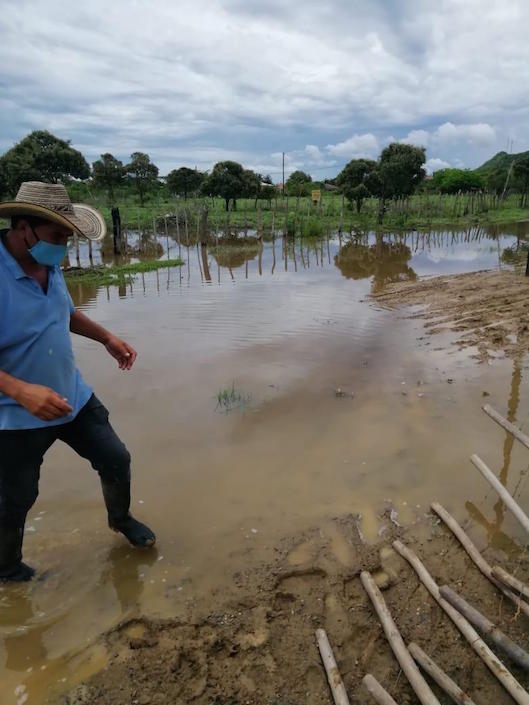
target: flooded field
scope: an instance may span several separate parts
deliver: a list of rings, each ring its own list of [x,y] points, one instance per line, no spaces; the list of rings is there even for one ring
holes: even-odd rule
[[[112,421],[133,455],[133,512],[153,525],[159,539],[155,552],[135,552],[108,530],[96,472],[67,448],[56,444],[45,458],[40,497],[28,518],[24,557],[38,568],[39,578],[29,586],[0,588],[0,668],[3,704],[41,703],[102,667],[106,658],[97,636],[133,614],[178,618],[196,596],[214,596],[232,584],[233,574],[271,558],[282,539],[325,524],[330,518],[358,514],[358,529],[367,542],[375,542],[385,530],[384,507],[395,507],[399,523],[421,529],[431,500],[442,502],[466,527],[480,548],[488,545],[509,555],[520,551],[521,531],[468,461],[469,454],[478,453],[502,478],[524,507],[529,503],[526,475],[529,457],[480,411],[483,399],[523,427],[529,417],[527,362],[496,355],[486,364],[477,364],[469,352],[450,345],[454,334],[425,337],[422,322],[402,319],[392,307],[369,299],[390,283],[430,275],[508,268],[524,264],[526,225],[491,233],[475,230],[464,233],[412,233],[404,237],[335,237],[314,241],[266,241],[234,249],[221,245],[182,247],[172,238],[160,238],[160,245],[171,257],[181,253],[184,266],[138,275],[132,284],[119,288],[72,286],[75,305],[131,343],[140,354],[132,372],[120,373],[101,347],[84,339],[74,339],[79,368],[109,409]]]

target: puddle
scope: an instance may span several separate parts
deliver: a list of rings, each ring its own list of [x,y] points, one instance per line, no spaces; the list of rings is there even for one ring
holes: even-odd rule
[[[490,365],[476,365],[466,352],[435,350],[446,337],[421,336],[422,323],[397,318],[393,311],[371,305],[366,297],[389,282],[429,274],[462,272],[513,265],[501,254],[521,248],[520,232],[489,233],[479,229],[465,233],[413,233],[403,237],[334,238],[315,242],[266,242],[231,255],[214,247],[182,249],[185,266],[139,276],[124,288],[73,287],[75,304],[132,344],[140,352],[134,371],[121,374],[101,347],[85,339],[74,339],[79,367],[110,410],[113,423],[133,454],[133,512],[154,525],[159,541],[155,552],[135,553],[107,529],[97,475],[67,448],[56,444],[47,455],[42,474],[40,498],[28,518],[25,557],[45,575],[29,586],[0,589],[0,672],[7,705],[26,695],[29,703],[43,703],[46,695],[79,680],[104,663],[97,636],[126,618],[141,614],[174,618],[185,613],[188,601],[231,583],[233,573],[255,560],[267,560],[282,537],[324,524],[330,516],[361,515],[357,525],[366,542],[374,543],[392,518],[405,526],[421,523],[431,501],[440,501],[463,522],[478,545],[516,554],[522,534],[467,460],[476,451],[496,470],[522,503],[529,499],[525,478],[528,462],[522,450],[479,410],[486,390],[487,402],[523,426],[529,418],[525,362],[498,358]],[[222,414],[215,408],[221,390],[235,390],[250,402]],[[351,550],[344,538],[328,529],[332,553],[343,566],[351,565]],[[294,567],[313,559],[313,545],[309,542],[294,547],[288,559]],[[142,626],[136,625],[130,637],[141,637]]]

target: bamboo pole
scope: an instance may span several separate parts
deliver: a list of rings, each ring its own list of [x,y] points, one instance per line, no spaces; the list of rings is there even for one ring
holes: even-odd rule
[[[496,491],[509,510],[513,513],[525,530],[529,533],[529,518],[512,497],[506,488],[501,483],[487,465],[475,454],[471,456],[471,461],[489,483]]]
[[[425,672],[427,672],[430,676],[449,697],[458,705],[474,705],[473,701],[434,661],[415,643],[409,643],[408,649],[414,658]]]
[[[341,677],[326,632],[322,629],[318,629],[316,632],[317,643],[324,666],[331,691],[334,699],[335,705],[350,705],[348,697]]]
[[[513,698],[520,705],[529,705],[529,695],[495,655],[467,620],[450,604],[441,596],[437,585],[423,564],[415,554],[401,542],[397,540],[392,544],[396,551],[407,560],[416,572],[419,578],[432,596],[451,619],[467,640],[473,649]]]
[[[408,679],[420,702],[424,705],[440,705],[438,700],[426,682],[408,651],[381,593],[368,571],[363,571],[360,576],[362,584],[368,594],[380,620],[389,643],[401,667]]]
[[[392,697],[371,674],[366,674],[363,679],[363,683],[374,700],[380,705],[397,705],[396,701]]]
[[[529,436],[524,433],[516,426],[510,422],[493,409],[489,404],[482,407],[482,408],[485,413],[516,438],[527,448],[529,448]]]
[[[472,624],[481,632],[487,635],[493,643],[506,652],[508,656],[525,670],[529,670],[529,654],[507,636],[493,623],[448,586],[445,585],[440,588],[440,594],[445,599],[454,607]]]
[[[522,600],[514,593],[510,590],[492,574],[492,568],[483,557],[471,540],[453,517],[438,503],[432,503],[431,507],[454,534],[480,571],[507,597],[513,602],[520,611],[529,616],[529,605]]]
[[[511,588],[519,594],[524,596],[525,598],[529,598],[529,587],[499,566],[494,566],[492,569],[492,574],[495,578]]]

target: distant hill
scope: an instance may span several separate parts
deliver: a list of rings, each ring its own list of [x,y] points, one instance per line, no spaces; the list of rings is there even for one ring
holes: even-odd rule
[[[485,175],[498,170],[507,170],[513,161],[522,158],[529,157],[529,151],[515,154],[510,154],[504,151],[500,151],[493,157],[474,170]]]

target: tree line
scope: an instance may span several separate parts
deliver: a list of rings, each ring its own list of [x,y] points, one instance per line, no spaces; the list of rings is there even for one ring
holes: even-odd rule
[[[395,142],[385,147],[377,160],[363,159],[352,159],[334,179],[327,179],[323,182],[313,182],[310,175],[300,170],[292,172],[284,186],[284,194],[298,198],[309,195],[312,189],[325,187],[342,193],[352,207],[360,214],[365,198],[376,197],[379,203],[379,221],[382,221],[387,200],[409,197],[418,190],[427,189],[443,193],[455,193],[486,189],[505,192],[506,184],[522,193],[522,205],[527,202],[529,187],[529,153],[516,160],[504,173],[497,169],[489,173],[482,173],[478,170],[444,169],[438,171],[427,181],[424,167],[426,156],[424,148]],[[103,154],[90,166],[80,151],[74,149],[69,141],[60,139],[46,131],[38,130],[29,134],[0,157],[0,198],[4,199],[14,195],[23,181],[36,180],[63,182],[82,181],[106,193],[109,203],[114,203],[118,189],[127,189],[136,193],[141,207],[149,195],[158,190],[162,184],[158,168],[144,152],[133,152],[126,164],[109,153]],[[272,183],[270,176],[257,173],[234,161],[226,160],[216,163],[209,173],[185,167],[172,170],[163,180],[169,193],[187,198],[195,194],[223,198],[226,210],[236,209],[238,198],[255,198],[255,206],[260,199],[271,201],[278,196],[278,187]]]

